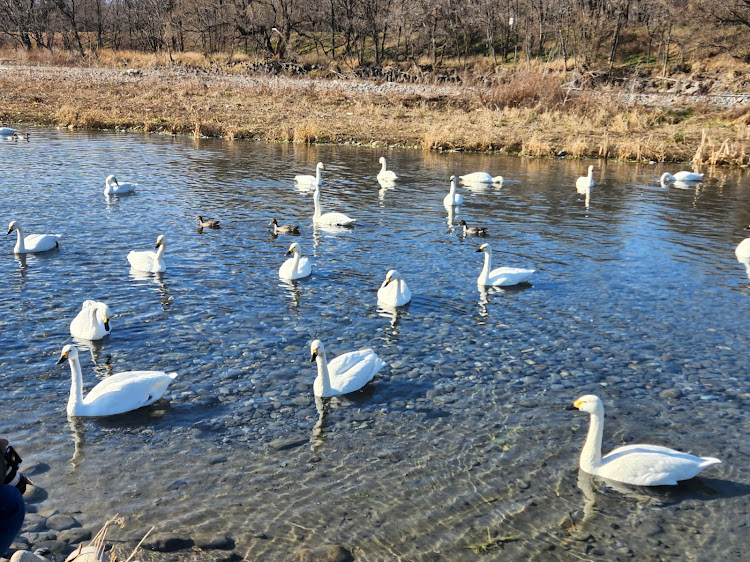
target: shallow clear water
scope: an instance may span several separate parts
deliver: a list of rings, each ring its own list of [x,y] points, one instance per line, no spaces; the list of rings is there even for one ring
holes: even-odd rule
[[[750,423],[747,358],[750,280],[732,252],[750,219],[750,180],[746,174],[719,170],[697,189],[661,188],[657,177],[680,167],[598,164],[589,206],[572,186],[587,162],[509,159],[498,156],[388,151],[388,163],[401,177],[395,187],[383,190],[375,180],[381,151],[350,147],[308,147],[39,129],[28,143],[0,143],[0,197],[3,217],[21,222],[27,233],[63,233],[61,249],[20,259],[11,253],[16,235],[4,237],[0,263],[1,390],[6,403],[0,433],[10,438],[26,462],[50,465],[33,480],[49,494],[38,509],[78,512],[83,525],[96,529],[114,512],[129,521],[121,536],[139,539],[150,526],[199,538],[227,533],[236,541],[236,552],[246,559],[283,560],[320,544],[341,544],[361,559],[455,560],[477,558],[469,547],[504,537],[493,552],[516,559],[565,559],[674,557],[742,558],[749,543]],[[606,403],[604,449],[631,442],[652,442],[723,460],[698,482],[656,495],[628,494],[578,477],[577,460],[588,423],[587,415],[562,409],[584,393],[597,393]],[[180,372],[163,400],[149,408],[115,418],[68,421],[65,410],[70,384],[69,368],[53,365],[69,337],[68,324],[88,298],[106,301],[114,313],[112,335],[81,355],[85,388],[114,371],[147,368]],[[388,365],[363,392],[332,401],[321,415],[311,394],[316,366],[309,362],[309,343],[322,339],[330,355],[372,346]],[[442,202],[451,176],[480,170],[507,177],[504,185],[474,192],[459,186],[466,200],[456,217],[489,228],[488,239],[465,238],[450,226]],[[312,197],[295,189],[293,175],[312,172],[317,161],[325,162],[322,205],[357,218],[355,229],[335,232],[312,229]],[[477,291],[481,242],[493,244],[494,264],[537,268],[530,285],[506,290]],[[398,268],[415,296],[396,319],[376,306],[376,291],[389,268]],[[125,256],[130,249],[152,249],[159,233],[167,236],[167,271],[161,276],[133,276]],[[276,275],[291,241],[298,241],[313,263],[312,277],[289,285]],[[140,184],[136,194],[107,200],[102,193],[107,173]],[[271,217],[303,227],[301,237],[272,237],[266,227]],[[222,229],[197,231],[197,214],[222,220]]]

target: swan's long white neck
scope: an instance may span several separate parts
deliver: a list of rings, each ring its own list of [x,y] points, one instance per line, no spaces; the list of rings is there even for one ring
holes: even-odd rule
[[[69,357],[69,362],[72,376],[70,393],[67,408],[67,414],[73,416],[77,408],[83,401],[82,378],[80,363],[78,357]]]
[[[321,215],[321,211],[319,199],[320,197],[320,192],[318,188],[316,186],[316,190],[315,190],[313,195],[314,207],[314,217],[312,218],[316,219],[320,217]]]
[[[589,180],[593,179],[593,168],[591,167],[589,167],[587,177]]]
[[[454,176],[454,178],[451,181],[451,185],[450,190],[449,192],[451,196],[455,196],[456,192],[456,189],[457,181]]]
[[[316,357],[316,360],[318,372],[314,385],[320,387],[320,394],[323,396],[329,395],[331,391],[330,378],[325,351],[324,349],[320,349]]]
[[[297,273],[299,270],[299,264],[301,257],[301,253],[298,249],[293,252],[293,267],[292,269],[293,273]]]
[[[590,415],[590,424],[588,432],[580,457],[580,468],[590,474],[595,474],[597,469],[601,462],[601,445],[603,433],[603,412],[592,412]]]
[[[97,315],[97,312],[99,307],[97,306],[94,306],[90,307],[90,320],[93,326],[96,326],[101,323]]]
[[[17,231],[17,241],[14,250],[15,253],[21,253],[25,252],[25,245],[21,227],[17,225],[13,228]]]
[[[492,253],[490,248],[486,248],[484,251],[484,265],[482,271],[480,275],[480,279],[484,280],[488,280],[491,267],[491,253]]]
[[[112,182],[108,176],[105,181],[105,187],[104,194],[106,195],[110,194],[113,190],[114,189],[112,183]]]
[[[321,169],[320,167],[316,167],[316,186],[322,185],[321,184]]]
[[[382,159],[381,162],[381,172],[385,172],[386,170],[386,163],[385,159]]]
[[[155,256],[155,261],[154,265],[157,266],[161,267],[163,263],[163,255],[165,251],[166,247],[166,243],[161,243],[157,249]]]

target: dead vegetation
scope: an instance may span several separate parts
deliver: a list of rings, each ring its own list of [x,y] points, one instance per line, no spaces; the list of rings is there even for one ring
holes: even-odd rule
[[[437,150],[496,151],[533,157],[547,157],[562,153],[573,158],[613,158],[638,161],[692,161],[696,164],[742,166],[750,164],[750,111],[747,106],[723,108],[685,98],[683,103],[647,104],[632,100],[630,88],[611,86],[604,90],[574,89],[564,83],[565,76],[534,67],[504,75],[501,85],[444,85],[400,91],[379,90],[374,83],[340,80],[333,82],[223,72],[185,72],[183,68],[157,66],[154,58],[138,55],[143,68],[61,67],[12,66],[0,71],[0,120],[15,123],[32,123],[83,129],[119,129],[156,133],[302,143],[373,143]],[[123,52],[111,59],[102,51],[98,57],[116,66]]]

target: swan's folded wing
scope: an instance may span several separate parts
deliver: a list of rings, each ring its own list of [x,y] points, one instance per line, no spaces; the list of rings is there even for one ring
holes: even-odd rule
[[[103,380],[92,389],[85,397],[84,402],[89,402],[100,399],[104,396],[114,393],[124,399],[128,396],[137,396],[146,399],[155,392],[163,387],[165,389],[164,383],[169,383],[174,377],[162,371],[130,371],[116,374]]]
[[[153,264],[156,259],[156,254],[152,251],[132,251],[128,254],[127,258],[132,268],[141,271],[151,271]]]
[[[334,359],[328,363],[328,368],[332,375],[332,379],[335,379],[335,388],[339,390],[348,388],[350,385],[359,388],[371,380],[378,371],[384,366],[384,362],[370,349],[365,349],[344,354]]]
[[[603,477],[632,485],[645,486],[676,485],[678,481],[689,479],[695,476],[706,467],[716,463],[717,459],[699,457],[671,449],[666,447],[640,444],[620,447],[603,457],[597,474]]]

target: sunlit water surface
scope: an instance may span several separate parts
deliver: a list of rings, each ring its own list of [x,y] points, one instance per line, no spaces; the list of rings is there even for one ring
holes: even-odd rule
[[[750,219],[750,179],[739,172],[714,171],[700,187],[662,189],[657,177],[678,167],[598,163],[589,204],[573,185],[589,163],[340,147],[307,147],[107,133],[91,134],[39,129],[28,143],[0,143],[0,200],[4,219],[21,221],[27,233],[63,233],[61,249],[20,259],[12,254],[15,235],[5,237],[0,255],[3,414],[0,435],[9,436],[26,462],[50,465],[33,480],[49,495],[37,509],[75,512],[84,525],[96,530],[114,512],[127,517],[122,537],[139,538],[151,527],[197,538],[230,535],[243,559],[283,560],[321,544],[340,544],[362,560],[472,560],[483,547],[507,559],[742,558],[750,545],[748,366],[750,280],[732,252]],[[651,442],[723,460],[700,480],[667,493],[625,493],[578,476],[578,456],[588,424],[587,415],[563,408],[585,392],[601,395],[606,411],[604,449],[631,442]],[[132,369],[179,371],[164,400],[147,409],[112,418],[69,421],[64,410],[70,386],[69,368],[53,364],[70,338],[68,327],[84,299],[105,300],[114,313],[112,334],[81,354],[86,389],[111,372]],[[320,414],[312,395],[315,365],[309,361],[309,343],[319,337],[330,355],[372,346],[388,365],[364,391],[332,402]],[[473,191],[458,187],[466,199],[454,219],[489,228],[488,239],[462,238],[442,204],[451,176],[479,170],[508,178],[502,186]],[[312,195],[295,189],[294,174],[312,173],[317,160],[325,163],[322,205],[357,218],[356,228],[337,232],[312,229]],[[537,268],[530,284],[509,290],[477,291],[482,255],[475,252],[483,240],[493,245],[495,264]],[[377,308],[375,292],[388,269],[398,268],[414,294],[413,302],[395,317]],[[152,249],[159,233],[167,236],[167,272],[161,275],[133,276],[125,256],[130,249]],[[291,241],[298,241],[314,266],[311,278],[290,284],[280,282],[277,272]],[[140,184],[136,195],[105,199],[102,188],[107,174]],[[271,217],[302,226],[302,236],[273,238],[266,227]],[[401,179],[384,189],[374,180],[382,154]],[[222,220],[222,229],[197,231],[197,214]]]

